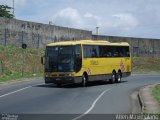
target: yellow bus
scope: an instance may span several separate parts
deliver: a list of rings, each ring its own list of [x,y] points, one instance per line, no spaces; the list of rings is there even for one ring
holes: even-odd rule
[[[121,82],[122,78],[122,77],[126,77],[130,75],[131,73],[131,57],[130,53],[129,44],[125,42],[116,43],[112,43],[107,41],[95,40],[97,41],[89,40],[80,40],[78,41],[71,41],[59,42],[51,43],[46,46],[45,56],[42,59],[42,64],[44,64],[44,68],[45,72],[44,71],[45,82],[46,84],[51,83],[57,84],[57,86],[59,86],[63,84],[74,83],[81,83],[83,87],[84,85],[85,87],[88,82],[101,80],[110,81],[111,83],[115,83]]]

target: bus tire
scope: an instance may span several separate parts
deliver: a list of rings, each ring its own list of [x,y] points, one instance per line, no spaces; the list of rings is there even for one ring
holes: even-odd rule
[[[116,83],[121,83],[122,77],[122,75],[120,71],[119,71],[117,75]]]
[[[82,84],[81,82],[82,86],[82,87],[86,87],[87,81],[87,75],[83,74],[82,77]]]
[[[111,78],[110,81],[111,85],[112,84],[116,82],[116,73],[114,72],[112,72]]]

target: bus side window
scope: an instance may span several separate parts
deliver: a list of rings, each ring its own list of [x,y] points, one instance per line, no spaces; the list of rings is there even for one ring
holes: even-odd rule
[[[118,47],[119,49],[118,48],[119,56],[120,57],[125,57],[125,51],[124,47]]]
[[[92,58],[94,58],[98,57],[96,49],[93,48],[91,54],[92,54]]]
[[[112,46],[113,48],[113,57],[118,57],[118,50],[117,46]]]
[[[107,53],[107,57],[112,57],[112,53],[110,51]]]
[[[74,60],[75,58],[74,68],[76,72],[80,71],[80,70],[82,66],[82,60],[81,47],[80,45],[76,45],[75,48],[75,55]]]
[[[90,46],[86,45],[84,45],[83,48],[84,54],[84,58],[91,58],[91,51]]]
[[[82,57],[81,50],[81,46],[80,45],[76,45],[75,48],[75,54],[78,55],[79,55],[80,59]]]
[[[124,46],[120,47],[119,48],[119,57],[130,57],[129,48],[130,47]]]
[[[106,56],[108,55],[105,53],[105,46],[99,46],[99,56],[102,58]]]
[[[130,57],[129,47],[125,47],[125,53],[126,57]]]
[[[91,50],[91,57],[94,58],[98,58],[99,56],[99,47],[95,45],[92,45],[90,46]]]
[[[112,57],[112,49],[111,48],[113,47],[107,46],[99,46],[99,54],[101,58],[107,58]]]
[[[107,46],[107,57],[113,57],[114,56],[113,53],[113,47],[111,46]]]

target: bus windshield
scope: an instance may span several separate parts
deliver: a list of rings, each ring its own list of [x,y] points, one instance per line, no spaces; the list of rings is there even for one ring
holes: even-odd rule
[[[76,60],[75,62],[76,58],[75,59],[76,55],[76,51],[77,47],[75,46],[50,46],[46,48],[46,58],[45,71],[48,72],[71,72],[75,71],[76,65],[75,67]]]

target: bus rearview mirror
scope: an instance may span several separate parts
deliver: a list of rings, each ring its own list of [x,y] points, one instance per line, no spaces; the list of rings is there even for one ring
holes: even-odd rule
[[[44,65],[45,65],[45,57],[43,55],[41,58],[41,64]]]

